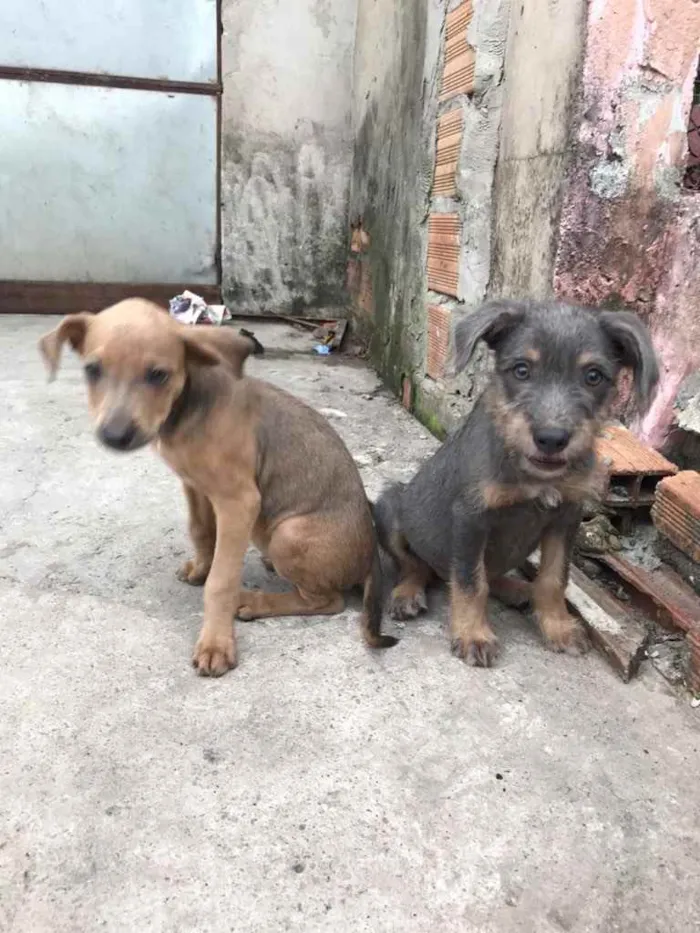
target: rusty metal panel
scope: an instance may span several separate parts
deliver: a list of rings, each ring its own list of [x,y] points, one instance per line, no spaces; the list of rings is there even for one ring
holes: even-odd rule
[[[217,283],[217,103],[214,97],[131,90],[0,81],[0,226],[6,233],[0,253],[0,279],[42,281],[161,283]]]
[[[123,0],[108,3],[79,0],[3,0],[0,4],[0,65],[101,73],[196,82],[217,82],[217,15],[216,0]]]

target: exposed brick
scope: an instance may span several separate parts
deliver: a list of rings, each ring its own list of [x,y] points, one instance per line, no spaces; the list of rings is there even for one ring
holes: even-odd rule
[[[473,14],[472,0],[467,0],[446,16],[446,39],[444,63],[440,95],[440,100],[443,101],[459,94],[469,94],[474,90],[475,50],[467,43],[466,31]]]
[[[605,500],[607,505],[621,509],[652,505],[654,494],[660,480],[677,472],[677,467],[652,448],[638,439],[631,431],[620,425],[607,425],[596,443],[597,456],[606,467],[609,475],[609,489]]]
[[[369,315],[374,315],[373,285],[372,287],[371,264],[366,261],[361,263],[361,273],[359,299],[359,305],[362,311]]]
[[[664,535],[680,550],[695,562],[700,562],[700,473],[693,471],[684,471],[660,481],[657,488],[655,501],[652,510],[652,519],[658,530]]]
[[[456,175],[463,130],[463,116],[461,108],[446,112],[438,121],[437,128],[436,155],[435,172],[432,195],[449,197],[456,195]]]
[[[444,374],[449,345],[451,325],[451,312],[447,307],[440,305],[429,305],[427,311],[427,345],[426,372],[428,376],[435,380],[441,379]]]
[[[428,274],[428,287],[432,290],[455,297],[458,295],[460,239],[460,227],[459,216],[455,213],[448,214],[432,213],[429,218],[427,270]]]

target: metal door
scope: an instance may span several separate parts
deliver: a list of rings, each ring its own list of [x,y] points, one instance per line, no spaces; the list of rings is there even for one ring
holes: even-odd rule
[[[219,12],[217,0],[1,0],[0,15],[0,311],[55,311],[100,307],[133,293],[162,300],[188,286],[211,298],[219,293],[219,111],[220,93]]]

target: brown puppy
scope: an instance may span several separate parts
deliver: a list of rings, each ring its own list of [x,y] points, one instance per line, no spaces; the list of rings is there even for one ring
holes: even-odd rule
[[[201,675],[220,676],[238,663],[233,616],[246,620],[270,616],[339,613],[344,607],[343,589],[364,585],[363,633],[368,646],[382,648],[396,644],[396,639],[381,634],[381,571],[370,507],[357,469],[343,441],[318,413],[278,388],[243,375],[243,363],[255,347],[252,341],[223,329],[191,329],[173,322],[156,304],[133,298],[93,315],[85,313],[69,315],[39,343],[52,379],[57,370],[63,343],[68,340],[84,362],[90,409],[100,441],[113,449],[130,452],[154,441],[157,451],[182,480],[190,514],[190,531],[196,553],[177,572],[180,579],[195,586],[204,583],[204,623],[192,659]],[[240,589],[243,558],[251,539],[280,576],[293,583],[295,590],[282,594]]]

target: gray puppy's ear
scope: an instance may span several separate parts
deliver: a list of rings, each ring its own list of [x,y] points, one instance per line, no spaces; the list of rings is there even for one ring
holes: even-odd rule
[[[612,343],[619,363],[624,367],[631,369],[633,375],[637,408],[640,414],[644,414],[649,408],[654,397],[659,380],[659,368],[656,355],[648,329],[634,313],[623,311],[601,312],[599,319],[600,325]]]
[[[454,331],[451,370],[453,374],[457,374],[465,368],[471,357],[477,344],[481,340],[485,341],[490,348],[494,348],[504,336],[522,322],[528,306],[524,303],[506,300],[494,300],[486,303],[476,310],[464,316],[455,327]]]

